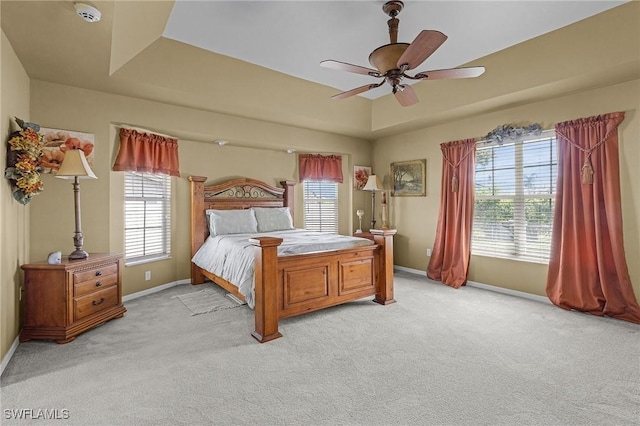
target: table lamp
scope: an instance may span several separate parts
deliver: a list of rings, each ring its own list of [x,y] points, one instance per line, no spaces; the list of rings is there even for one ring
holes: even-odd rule
[[[88,253],[83,250],[83,237],[81,229],[81,217],[80,190],[79,179],[86,178],[97,178],[91,169],[82,150],[76,149],[70,149],[65,152],[64,158],[56,174],[56,178],[69,179],[73,178],[73,183],[75,215],[75,231],[73,239],[74,240],[75,250],[69,255],[69,259],[73,260],[78,259],[84,259],[88,257]]]
[[[375,191],[383,191],[383,187],[375,174],[373,174],[368,177],[368,179],[363,189],[364,190],[371,191],[372,197],[372,202],[371,225],[370,229],[374,229],[376,221],[375,218]]]

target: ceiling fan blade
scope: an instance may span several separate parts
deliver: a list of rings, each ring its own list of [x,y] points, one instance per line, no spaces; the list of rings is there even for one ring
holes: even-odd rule
[[[366,85],[340,93],[331,97],[331,99],[342,99],[350,97],[359,94],[377,87],[379,87],[384,83],[384,79],[380,84],[370,84]]]
[[[336,70],[374,76],[377,77],[381,76],[377,70],[360,66],[355,65],[333,60],[326,60],[319,63],[324,67]]]
[[[402,106],[410,106],[416,104],[419,100],[413,88],[409,85],[402,85],[402,90],[399,89],[394,92],[395,97]]]
[[[451,79],[472,78],[477,77],[483,74],[486,69],[483,67],[469,67],[465,68],[458,68],[428,71],[420,72],[413,77],[408,77],[414,79],[426,79],[430,80],[443,79]]]
[[[422,30],[400,57],[397,63],[397,67],[404,71],[416,68],[437,50],[446,40],[447,36],[440,32],[435,30]]]

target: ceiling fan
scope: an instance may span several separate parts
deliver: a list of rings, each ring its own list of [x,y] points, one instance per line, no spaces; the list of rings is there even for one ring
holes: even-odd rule
[[[331,99],[344,99],[381,86],[386,82],[392,86],[392,92],[402,106],[409,106],[419,102],[418,98],[412,87],[407,84],[402,84],[402,79],[419,80],[454,79],[478,77],[485,72],[485,67],[472,67],[425,71],[418,73],[412,76],[405,72],[416,68],[437,50],[446,40],[447,36],[437,30],[422,30],[411,44],[397,42],[399,18],[395,18],[403,8],[404,2],[397,0],[385,2],[382,9],[392,19],[388,20],[390,43],[377,48],[369,55],[369,61],[376,69],[369,68],[333,60],[322,61],[320,65],[327,68],[372,76],[376,78],[383,78],[380,82],[366,85],[334,95]]]

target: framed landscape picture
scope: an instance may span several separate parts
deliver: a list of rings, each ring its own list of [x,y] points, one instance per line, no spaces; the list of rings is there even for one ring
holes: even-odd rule
[[[391,163],[391,167],[390,174],[392,181],[391,196],[426,196],[426,159],[399,162]]]

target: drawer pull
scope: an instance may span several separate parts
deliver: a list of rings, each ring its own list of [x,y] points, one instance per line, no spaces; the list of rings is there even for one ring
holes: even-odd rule
[[[96,281],[95,285],[96,287],[100,287],[102,284],[102,282],[100,281]]]
[[[105,300],[105,298],[104,297],[100,297],[102,298],[98,301],[92,301],[92,304],[95,306],[102,304]]]
[[[101,270],[100,272],[99,270],[95,272],[95,276],[100,276],[102,275]]]

